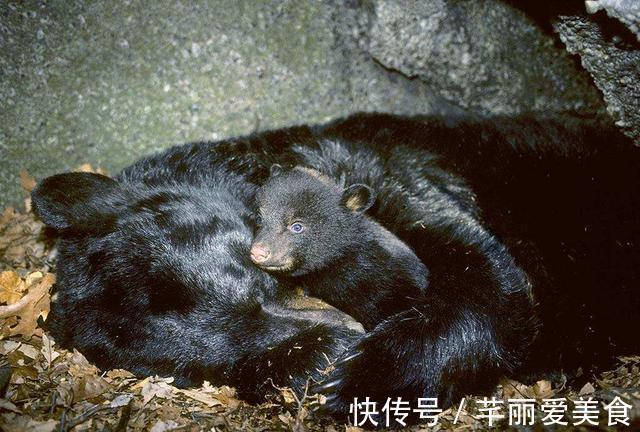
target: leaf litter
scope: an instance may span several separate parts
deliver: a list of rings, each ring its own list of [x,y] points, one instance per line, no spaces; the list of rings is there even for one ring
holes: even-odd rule
[[[200,388],[176,389],[171,377],[137,377],[122,369],[103,371],[92,365],[79,351],[62,349],[40,326],[49,313],[51,297],[50,290],[55,281],[55,242],[31,211],[30,199],[26,197],[23,212],[9,207],[0,214],[0,430],[45,432],[58,431],[200,431],[304,431],[356,432],[364,429],[337,423],[328,418],[314,415],[314,408],[325,400],[322,396],[306,394],[300,398],[287,388],[277,388],[277,393],[262,405],[251,405],[238,399],[233,388],[204,382]],[[525,399],[566,398],[573,401],[581,397],[593,397],[607,404],[617,396],[633,406],[630,414],[631,428],[640,426],[640,356],[620,357],[617,368],[602,373],[577,390],[567,387],[562,382],[539,381],[530,386],[511,379],[503,379],[493,395],[498,399]],[[476,402],[485,398],[468,396],[462,408],[454,406],[439,414],[438,423],[428,430],[486,430],[489,424],[479,414]],[[29,193],[37,183],[24,169],[20,174],[21,185]],[[78,171],[106,173],[86,164],[78,167]],[[586,426],[574,427],[570,423],[564,430],[587,430]],[[405,429],[413,431],[427,430],[423,424]],[[605,431],[607,422],[600,415],[600,427]],[[509,429],[504,420],[493,427]],[[537,408],[536,426],[542,414]]]

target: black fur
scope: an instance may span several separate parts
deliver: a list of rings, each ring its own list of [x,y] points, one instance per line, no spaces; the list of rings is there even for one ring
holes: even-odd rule
[[[274,270],[292,285],[303,287],[308,294],[322,299],[354,317],[368,330],[393,314],[409,309],[425,292],[427,281],[427,269],[408,246],[379,224],[364,214],[375,203],[375,192],[366,185],[355,184],[343,189],[327,176],[317,171],[296,166],[292,171],[274,175],[274,169],[268,182],[261,187],[257,195],[257,202],[261,223],[255,237],[252,250],[257,249],[266,253],[256,264],[268,270]],[[299,233],[292,230],[297,226],[302,228]]]
[[[247,252],[251,236],[242,220],[251,194],[237,196],[232,207],[218,197],[246,190],[249,184],[261,185],[268,177],[271,164],[309,166],[347,184],[369,184],[379,196],[369,214],[409,245],[430,271],[427,290],[411,307],[390,317],[368,333],[338,366],[325,387],[330,411],[344,415],[354,396],[371,398],[437,396],[445,406],[466,393],[492,389],[500,375],[606,365],[617,354],[638,352],[637,318],[640,307],[640,209],[637,190],[640,183],[640,152],[614,129],[569,117],[541,118],[524,117],[475,120],[460,118],[404,118],[366,113],[317,127],[293,127],[215,143],[198,143],[177,147],[137,162],[117,176],[127,194],[142,190],[131,203],[149,200],[152,194],[177,194],[166,203],[169,217],[150,210],[137,225],[138,215],[121,209],[106,235],[83,231],[63,236],[59,264],[59,301],[51,318],[66,345],[74,345],[103,365],[134,368],[139,373],[180,373],[195,376],[221,375],[219,365],[238,364],[232,383],[257,382],[255,363],[269,356],[278,364],[287,349],[265,350],[262,340],[313,342],[317,326],[304,330],[296,318],[272,320],[258,305],[259,293],[277,289],[271,278],[250,265]],[[180,224],[204,225],[220,214],[238,230],[217,247],[165,248],[164,230],[152,228],[175,216]],[[56,225],[56,196],[41,187],[33,195],[34,206],[50,225]],[[183,301],[164,302],[165,313],[149,312],[151,297],[161,296],[166,287],[178,291]],[[232,263],[248,274],[239,288],[232,288],[223,270]],[[294,370],[313,368],[317,346],[299,354]],[[222,172],[235,172],[242,187],[216,181]],[[341,334],[326,329],[325,347],[335,348]],[[219,319],[214,304],[235,304]],[[188,300],[193,292],[199,299],[194,307]]]
[[[33,193],[34,210],[47,224],[60,230],[59,255],[57,270],[57,296],[47,323],[55,338],[64,346],[77,348],[101,368],[123,367],[141,376],[156,374],[175,377],[178,386],[196,385],[205,380],[236,385],[243,397],[255,401],[273,388],[269,379],[276,385],[287,385],[299,390],[304,388],[308,377],[320,378],[318,371],[328,367],[327,358],[335,358],[360,334],[335,311],[313,312],[286,307],[285,297],[279,295],[275,280],[252,265],[248,257],[253,227],[243,221],[251,219],[254,187],[235,174],[220,170],[199,182],[174,182],[152,185],[120,178],[116,181],[96,174],[74,173],[57,175],[44,180]]]

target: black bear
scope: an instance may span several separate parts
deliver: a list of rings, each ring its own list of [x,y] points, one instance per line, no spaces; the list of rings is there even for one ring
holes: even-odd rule
[[[328,367],[327,358],[334,359],[363,332],[341,313],[289,304],[296,299],[278,294],[277,281],[253,266],[248,257],[252,236],[253,196],[256,188],[234,173],[219,170],[191,183],[146,184],[121,177],[115,180],[97,174],[81,173],[62,174],[47,178],[33,192],[34,210],[45,223],[60,232],[56,300],[47,324],[54,337],[64,346],[77,348],[101,368],[123,367],[141,376],[156,374],[175,377],[178,386],[196,385],[205,380],[236,385],[241,396],[256,401],[274,386],[286,385],[296,389],[304,388],[309,377],[320,379],[319,371]]]
[[[375,203],[375,192],[364,184],[354,184],[343,190],[333,179],[317,171],[299,166],[287,172],[282,172],[278,165],[273,165],[270,179],[258,190],[257,207],[261,221],[251,249],[252,260],[263,269],[285,275],[284,281],[303,287],[308,294],[326,301],[355,318],[368,330],[389,316],[409,308],[426,289],[427,279],[426,267],[406,244],[364,213]]]
[[[319,390],[327,394],[327,410],[344,416],[354,397],[370,397],[374,402],[399,397],[414,403],[417,397],[438,397],[441,406],[453,403],[464,394],[490,390],[501,376],[606,365],[615,355],[640,351],[637,322],[640,306],[640,211],[637,190],[640,183],[640,150],[613,128],[570,116],[475,119],[460,117],[402,117],[380,114],[362,114],[318,126],[299,126],[211,143],[205,142],[180,146],[141,160],[121,172],[113,183],[46,180],[33,194],[34,207],[47,224],[64,230],[59,261],[59,301],[50,320],[67,343],[83,348],[90,359],[122,367],[138,366],[139,373],[172,373],[175,367],[195,380],[217,374],[221,356],[232,355],[232,384],[258,382],[268,374],[262,360],[281,364],[270,373],[291,368],[298,372],[312,367],[317,351],[349,344],[345,332],[323,326],[303,329],[297,319],[265,311],[263,304],[278,287],[268,275],[259,271],[248,258],[251,194],[237,196],[242,190],[265,183],[272,165],[311,167],[347,184],[364,183],[376,190],[378,198],[368,214],[412,248],[428,270],[428,289],[413,305],[381,322],[348,350]],[[268,352],[261,340],[292,341],[299,335],[312,347],[289,365],[286,348]],[[220,214],[244,240],[209,244],[205,233],[221,228],[209,219]],[[231,301],[238,307],[217,325],[206,305]],[[191,291],[210,291],[210,301],[192,303]],[[198,352],[202,361],[194,362],[184,355],[185,346]],[[196,308],[207,320],[193,326],[190,314]],[[229,277],[243,281],[241,288],[225,289]],[[232,172],[241,185],[219,179]],[[143,347],[152,342],[156,346],[142,358]],[[170,235],[176,221],[172,244],[158,236]],[[310,334],[329,336],[318,343]],[[227,256],[238,254],[230,268]],[[135,195],[124,203],[121,194]],[[137,222],[137,211],[148,215]],[[93,217],[106,209],[107,217]]]

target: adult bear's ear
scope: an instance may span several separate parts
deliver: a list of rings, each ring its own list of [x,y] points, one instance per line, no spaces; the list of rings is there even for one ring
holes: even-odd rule
[[[373,206],[376,199],[375,192],[369,186],[362,184],[354,184],[345,189],[342,194],[341,203],[343,205],[354,212],[363,213]]]
[[[98,174],[77,172],[60,174],[49,177],[40,182],[31,194],[34,213],[48,226],[58,230],[67,230],[72,229],[96,231],[102,231],[107,229],[115,222],[118,213],[126,204],[128,195],[118,182],[108,177]]]
[[[276,163],[275,163],[271,165],[270,170],[270,177],[276,177],[280,175],[284,172],[284,168],[280,165]]]

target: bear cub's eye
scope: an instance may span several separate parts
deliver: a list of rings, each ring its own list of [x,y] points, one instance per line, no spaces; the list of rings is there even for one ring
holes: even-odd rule
[[[289,230],[293,233],[297,234],[303,232],[305,228],[303,224],[299,222],[296,222],[291,225],[290,224]]]

